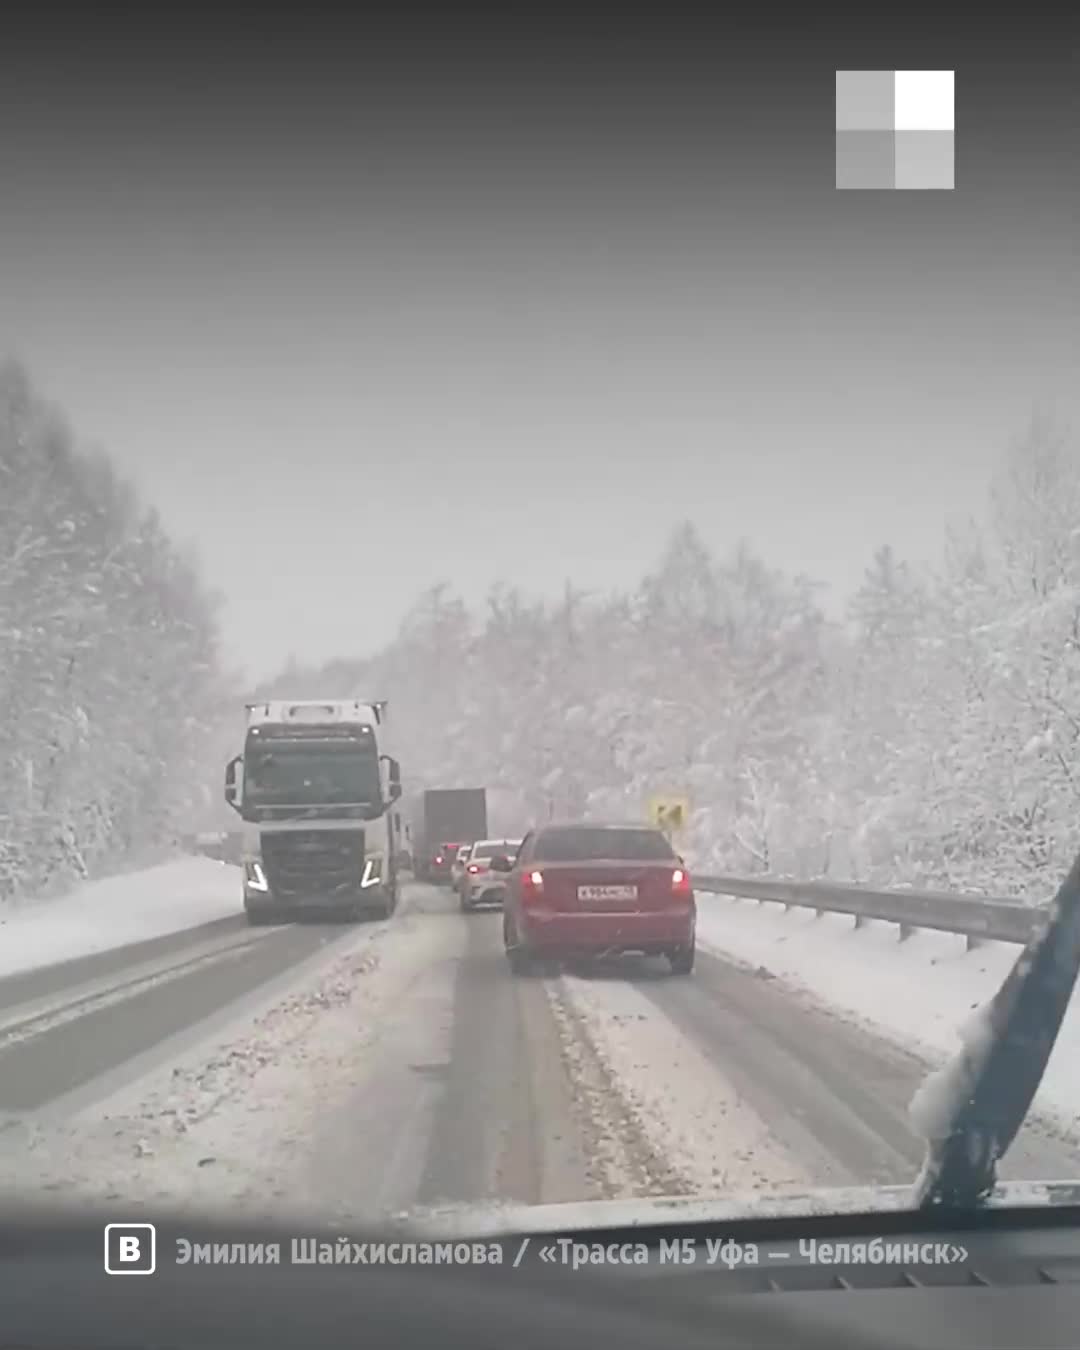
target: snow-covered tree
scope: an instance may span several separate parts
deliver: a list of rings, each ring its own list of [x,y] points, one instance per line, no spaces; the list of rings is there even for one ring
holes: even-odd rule
[[[168,845],[202,790],[202,760],[219,699],[215,609],[191,561],[180,557],[152,512],[141,512],[130,486],[120,481],[105,455],[82,453],[62,418],[36,395],[24,370],[11,362],[0,370],[0,702],[5,714],[0,721],[0,897],[28,887],[41,890]]]

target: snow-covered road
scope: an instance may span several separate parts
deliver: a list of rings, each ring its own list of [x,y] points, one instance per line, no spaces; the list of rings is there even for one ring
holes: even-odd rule
[[[395,917],[353,927],[316,924],[249,930],[237,916],[123,950],[0,981],[0,1186],[23,1193],[38,1187],[142,1204],[267,1213],[311,1209],[347,1222],[451,1205],[767,1192],[770,1187],[900,1182],[914,1178],[922,1153],[906,1119],[906,1104],[927,1066],[916,1057],[763,971],[703,953],[692,979],[671,978],[664,962],[628,962],[540,979],[513,979],[504,962],[497,913],[460,914],[449,893],[410,883]],[[1012,1177],[1080,1176],[1080,1152],[1071,1144],[1029,1124],[1002,1171]]]

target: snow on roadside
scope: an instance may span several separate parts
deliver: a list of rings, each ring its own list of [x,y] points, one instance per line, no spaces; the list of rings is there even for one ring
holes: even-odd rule
[[[0,1192],[8,1197],[53,1192],[91,1200],[123,1201],[132,1207],[163,1205],[176,1212],[241,1212],[257,1218],[280,1217],[282,1210],[301,1211],[312,1161],[310,1141],[324,1112],[362,1077],[385,1020],[402,1004],[405,989],[446,950],[446,928],[435,915],[400,915],[392,924],[360,928],[321,969],[304,975],[294,989],[257,1013],[241,1018],[212,1045],[199,1046],[174,1065],[158,1070],[60,1125],[13,1121],[0,1130]]]
[[[1022,949],[1014,944],[990,943],[968,952],[963,936],[919,930],[901,943],[896,925],[873,921],[856,930],[852,917],[827,913],[818,918],[812,910],[792,909],[700,893],[697,938],[702,949],[766,970],[823,1003],[935,1062],[951,1056],[959,1049],[961,1030],[975,1011],[996,993]],[[1033,1108],[1056,1119],[1070,1134],[1080,1131],[1080,1080],[1073,1067],[1080,1052],[1080,1000],[1072,1001]]]
[[[67,894],[53,899],[4,904],[0,909],[0,977],[165,936],[242,913],[240,869],[205,857],[177,859],[159,866],[82,885]]]
[[[582,1020],[596,1053],[606,1066],[611,1080],[654,1149],[683,1180],[683,1193],[725,1194],[810,1185],[812,1178],[700,1050],[631,983],[621,979],[586,979],[567,975],[555,985]]]

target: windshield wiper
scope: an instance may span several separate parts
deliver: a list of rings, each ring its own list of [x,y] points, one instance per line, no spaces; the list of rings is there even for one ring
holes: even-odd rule
[[[912,1100],[911,1115],[928,1142],[926,1159],[916,1186],[916,1204],[921,1207],[946,1206],[970,1209],[989,1196],[997,1183],[996,1168],[1023,1123],[1045,1071],[1071,997],[1080,967],[1080,856],[1046,911],[1046,925],[1028,942],[994,998],[977,1012],[961,1033],[964,1044],[956,1058],[930,1075]]]

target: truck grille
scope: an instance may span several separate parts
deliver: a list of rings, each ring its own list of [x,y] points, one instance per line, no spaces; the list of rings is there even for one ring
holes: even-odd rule
[[[358,890],[363,873],[365,853],[364,833],[349,831],[264,832],[261,839],[262,862],[271,891],[278,896],[293,897],[332,895]]]

